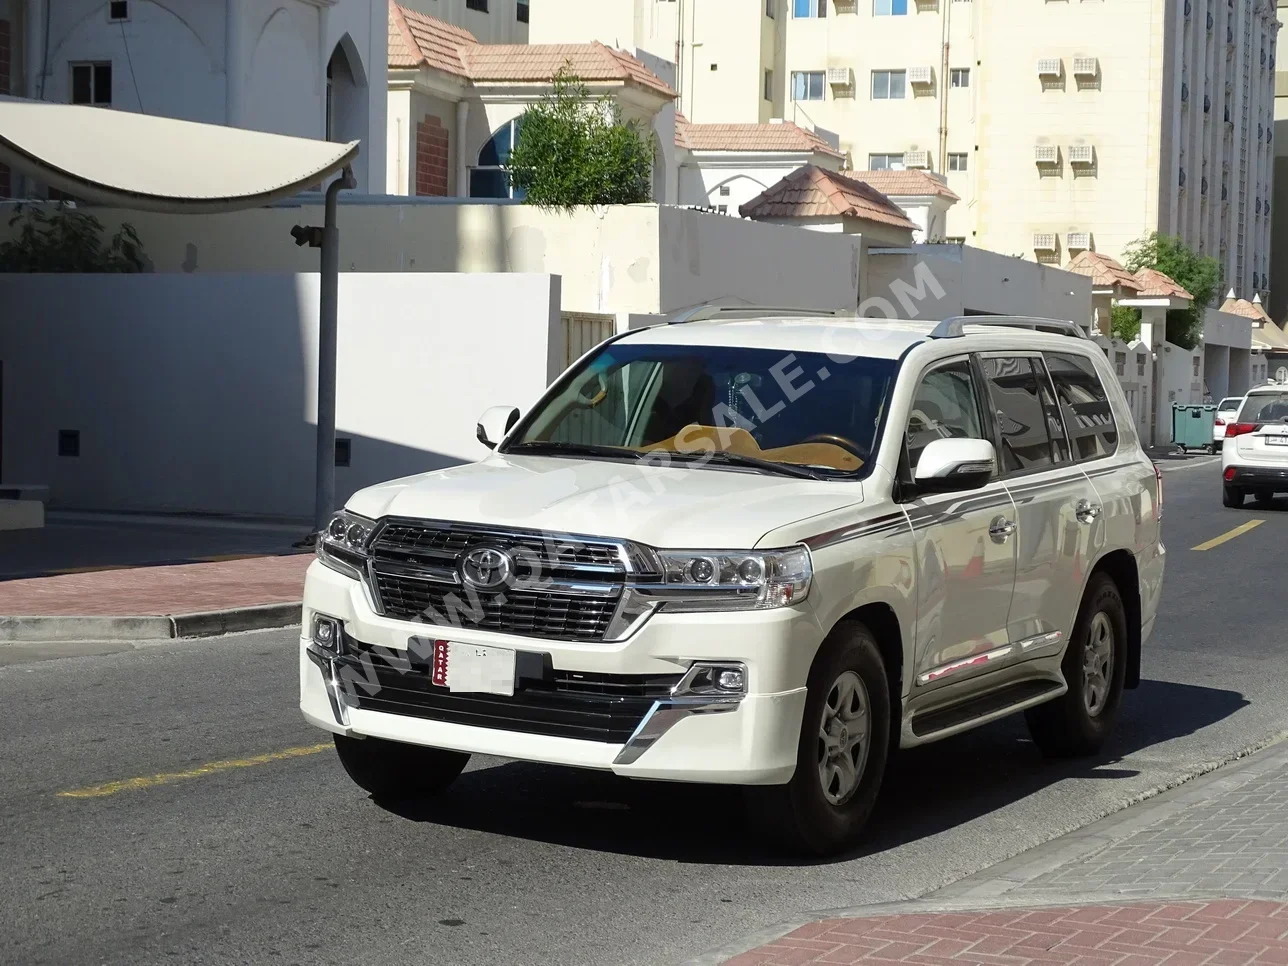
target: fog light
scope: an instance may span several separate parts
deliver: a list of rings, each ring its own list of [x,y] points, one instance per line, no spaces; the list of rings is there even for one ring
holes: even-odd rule
[[[333,651],[337,651],[342,634],[342,626],[340,622],[333,618],[321,615],[315,615],[313,623],[312,639],[315,644],[322,648]]]
[[[744,690],[744,672],[740,669],[726,669],[720,671],[717,677],[717,685],[721,690],[735,692],[740,692]]]

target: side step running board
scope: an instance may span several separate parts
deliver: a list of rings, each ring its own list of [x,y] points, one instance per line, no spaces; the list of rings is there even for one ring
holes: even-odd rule
[[[919,738],[928,738],[938,733],[950,731],[962,725],[984,718],[1000,717],[1006,714],[1057,696],[1065,690],[1062,685],[1048,680],[1027,680],[1013,683],[985,694],[973,696],[958,703],[917,714],[912,718],[911,731]]]

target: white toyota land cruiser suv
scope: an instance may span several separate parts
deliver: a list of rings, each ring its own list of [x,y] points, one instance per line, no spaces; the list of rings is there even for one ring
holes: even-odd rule
[[[633,778],[742,785],[766,831],[792,849],[824,855],[852,847],[873,807],[890,754],[1024,711],[1034,740],[1049,755],[1095,754],[1113,726],[1123,690],[1139,683],[1141,648],[1154,624],[1164,570],[1161,477],[1140,446],[1126,402],[1102,351],[1069,322],[972,316],[934,324],[715,308],[609,339],[570,367],[523,418],[511,407],[488,410],[477,433],[495,453],[479,461],[358,491],[324,531],[306,580],[300,666],[301,707],[308,721],[331,732],[348,775],[379,799],[438,793],[458,776],[473,753],[604,770]]]

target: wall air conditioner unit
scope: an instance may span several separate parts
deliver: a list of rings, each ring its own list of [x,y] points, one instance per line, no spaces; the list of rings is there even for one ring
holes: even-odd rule
[[[1098,59],[1094,57],[1074,57],[1072,65],[1072,71],[1075,76],[1095,77],[1098,73]]]
[[[1044,58],[1037,61],[1037,71],[1039,76],[1044,77],[1060,77],[1062,74],[1062,61],[1058,58]]]
[[[910,169],[927,169],[931,167],[930,152],[922,150],[905,151],[904,158],[905,168]]]
[[[1089,250],[1091,246],[1091,234],[1087,232],[1069,232],[1066,237],[1066,246],[1070,251],[1081,250]]]
[[[836,87],[853,87],[854,83],[854,74],[852,68],[848,67],[829,67],[827,70],[827,80],[830,85]]]
[[[1040,164],[1059,164],[1059,147],[1056,145],[1049,145],[1039,144],[1035,146],[1034,153],[1035,163]]]
[[[1033,249],[1038,252],[1053,252],[1057,250],[1057,239],[1058,237],[1056,233],[1034,233],[1033,238]]]
[[[933,83],[933,68],[929,66],[915,66],[907,68],[907,78],[909,83],[915,85],[928,85]]]
[[[1095,158],[1093,145],[1070,145],[1068,149],[1069,163],[1074,164],[1090,165],[1094,163]]]

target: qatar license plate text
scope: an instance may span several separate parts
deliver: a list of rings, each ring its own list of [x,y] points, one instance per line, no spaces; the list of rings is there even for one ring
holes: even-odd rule
[[[437,640],[434,644],[431,678],[432,685],[446,688],[452,692],[493,694],[513,696],[515,688],[516,652],[508,649]]]

